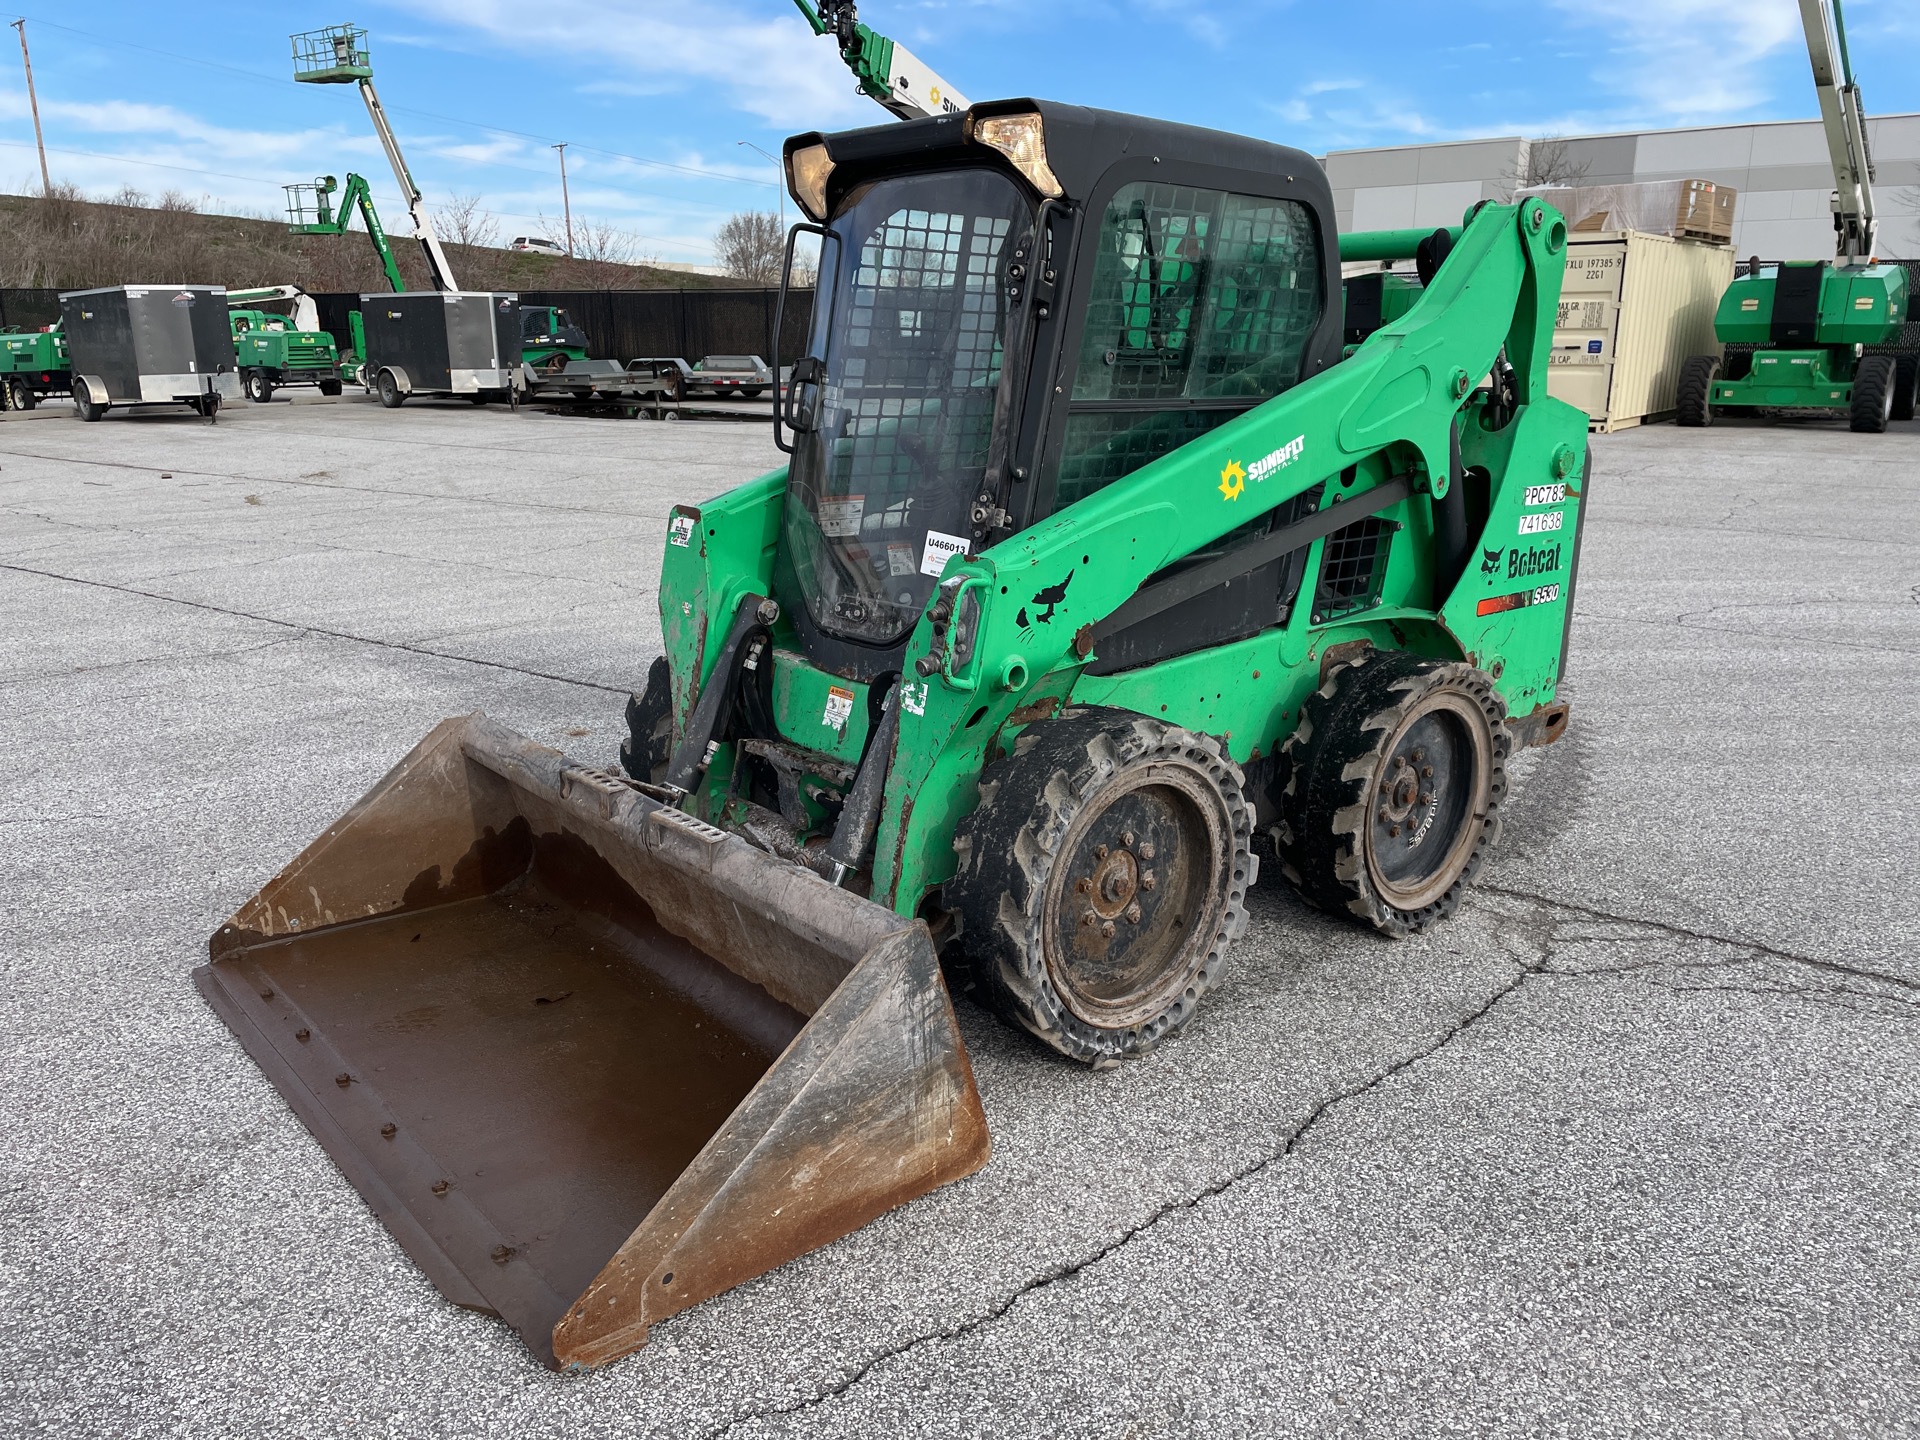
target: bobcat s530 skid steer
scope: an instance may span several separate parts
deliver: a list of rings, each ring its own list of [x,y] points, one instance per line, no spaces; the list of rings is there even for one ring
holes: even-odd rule
[[[215,935],[202,989],[393,1233],[450,1299],[503,1316],[552,1364],[599,1364],[643,1344],[649,1325],[985,1164],[990,1142],[949,996],[949,976],[1062,1054],[1100,1066],[1143,1053],[1178,1030],[1223,974],[1263,857],[1314,904],[1399,936],[1453,911],[1496,839],[1512,749],[1556,739],[1586,468],[1586,418],[1545,391],[1566,232],[1543,204],[1480,205],[1455,229],[1336,236],[1328,181],[1304,152],[1180,125],[1025,100],[786,144],[789,184],[820,250],[808,341],[776,409],[788,466],[669,516],[660,599],[666,651],[632,705],[624,773],[569,758],[476,715],[447,721]],[[1394,319],[1346,333],[1340,261],[1416,260],[1425,287]]]

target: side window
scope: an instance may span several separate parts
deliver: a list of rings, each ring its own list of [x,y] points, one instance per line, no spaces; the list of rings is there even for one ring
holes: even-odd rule
[[[1305,347],[1322,313],[1321,254],[1311,211],[1301,203],[1163,183],[1137,182],[1121,188],[1109,203],[1095,238],[1094,270],[1055,485],[1055,509],[1069,505],[1291,386],[1300,379]]]

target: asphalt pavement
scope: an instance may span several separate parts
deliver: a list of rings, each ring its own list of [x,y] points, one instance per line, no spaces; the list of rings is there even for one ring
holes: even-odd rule
[[[986,1170],[656,1328],[646,1350],[589,1375],[546,1372],[501,1324],[447,1304],[409,1261],[188,983],[212,930],[443,717],[478,710],[588,760],[613,757],[625,694],[659,646],[655,593],[667,512],[776,465],[765,427],[717,420],[666,423],[281,398],[268,406],[80,424],[60,405],[0,422],[0,1172],[0,1434],[30,1436],[1280,1435],[1859,1436],[1920,1431],[1920,856],[1911,820],[1920,683],[1920,428],[1865,438],[1828,424],[1655,427],[1598,438],[1572,640],[1569,737],[1517,760],[1504,846],[1454,922],[1398,944],[1302,909],[1269,866],[1226,978],[1184,1034],[1145,1061],[1098,1074],[1062,1062],[963,1002],[959,1009],[996,1147]]]

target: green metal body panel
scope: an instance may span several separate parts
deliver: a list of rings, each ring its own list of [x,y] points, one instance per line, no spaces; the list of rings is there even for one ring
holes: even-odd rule
[[[986,761],[1059,700],[1114,705],[1220,736],[1243,765],[1270,754],[1292,730],[1330,647],[1357,640],[1475,664],[1493,674],[1512,714],[1523,717],[1556,698],[1566,633],[1586,450],[1586,416],[1546,394],[1546,363],[1563,269],[1565,226],[1545,205],[1484,206],[1463,230],[1452,257],[1401,318],[1373,335],[1348,359],[977,555],[950,558],[941,582],[959,614],[979,605],[971,660],[923,680],[909,667],[870,879],[872,897],[908,916],[954,871],[953,829],[977,801],[976,781]],[[1080,634],[1112,613],[1162,568],[1215,542],[1250,519],[1324,483],[1323,506],[1395,475],[1410,477],[1414,494],[1386,513],[1405,527],[1370,607],[1327,621],[1311,605],[1323,541],[1315,541],[1290,621],[1248,639],[1110,676],[1090,676]],[[743,597],[771,594],[787,473],[780,469],[701,506],[677,506],[670,520],[659,598],[679,734]],[[789,743],[855,761],[871,704],[867,686],[812,669],[783,617],[775,626],[775,722]],[[1433,503],[1450,485],[1450,435],[1463,406],[1461,462],[1488,472],[1490,512],[1458,583],[1436,596]],[[1504,430],[1484,429],[1474,385],[1504,349],[1516,372],[1521,406]],[[731,747],[722,744],[688,808],[726,825]],[[1073,574],[1047,625],[1021,624],[1031,597]],[[936,632],[924,614],[906,648],[908,659],[929,653]],[[849,696],[846,731],[827,723],[830,686]],[[1392,255],[1406,243],[1399,237],[1365,246]]]
[[[370,55],[365,45],[366,30],[347,23],[291,36],[295,82],[325,84],[353,83],[371,78]]]
[[[1895,264],[1844,268],[1821,262],[1823,273],[1820,284],[1817,328],[1811,340],[1818,346],[1879,345],[1896,340],[1908,314],[1908,289],[1905,268]],[[1736,278],[1724,292],[1715,313],[1715,336],[1724,344],[1769,344],[1773,334],[1774,306],[1779,266],[1763,266],[1757,275]]]
[[[336,344],[327,332],[268,328],[275,324],[286,324],[283,317],[259,310],[238,309],[231,312],[234,345],[239,368],[267,370],[280,380],[316,380],[337,378],[340,370]]]
[[[350,226],[353,212],[357,209],[378,257],[391,290],[397,293],[404,291],[406,286],[373,203],[369,184],[363,176],[349,172],[336,205],[332,198],[337,186],[332,176],[323,177],[314,185],[316,218],[288,226],[293,234],[344,235]]]
[[[553,307],[521,307],[523,326],[529,313],[546,316],[542,328],[544,334],[523,344],[521,358],[525,364],[540,367],[558,356],[570,360],[585,360],[590,357],[586,346],[557,336],[552,332],[572,327],[563,325],[562,313]]]
[[[1902,265],[1843,267],[1815,261],[1821,272],[1812,342],[1793,349],[1769,346],[1775,331],[1775,309],[1781,266],[1762,266],[1757,274],[1736,278],[1724,292],[1715,313],[1715,336],[1725,344],[1754,344],[1768,347],[1754,352],[1746,375],[1716,380],[1709,400],[1714,407],[1848,410],[1859,357],[1855,347],[1887,344],[1898,338],[1909,312],[1907,277]]]
[[[57,329],[50,331],[10,331],[0,335],[0,376],[27,375],[37,386],[43,382],[64,389],[70,372],[70,364],[64,332]]]

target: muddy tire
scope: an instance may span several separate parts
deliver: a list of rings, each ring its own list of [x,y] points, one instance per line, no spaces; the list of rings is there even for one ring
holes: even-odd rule
[[[385,408],[398,409],[407,396],[400,388],[397,380],[390,371],[382,370],[379,374],[376,384],[380,404]]]
[[[980,782],[981,803],[955,837],[960,869],[945,893],[960,922],[956,945],[977,997],[1069,1058],[1104,1066],[1147,1052],[1187,1023],[1201,995],[1220,980],[1229,944],[1246,928],[1245,896],[1259,869],[1250,847],[1254,819],[1239,770],[1214,738],[1118,709],[1073,708],[1022,733],[1011,757],[990,767]]]
[[[1271,833],[1283,873],[1306,901],[1324,910],[1357,919],[1392,937],[1411,935],[1450,915],[1498,840],[1511,744],[1504,705],[1489,676],[1468,664],[1427,660],[1398,652],[1369,651],[1353,663],[1337,666],[1304,705],[1300,726],[1281,748],[1279,822]]]
[[[1884,433],[1892,413],[1897,372],[1894,358],[1886,355],[1868,355],[1859,360],[1852,389],[1849,418],[1851,431],[1858,433]]]
[[[665,655],[654,658],[644,691],[629,695],[625,713],[630,735],[620,745],[620,764],[625,773],[638,780],[654,783],[664,777],[672,749],[671,676]]]
[[[1714,415],[1711,399],[1714,385],[1720,375],[1722,363],[1718,356],[1698,355],[1687,358],[1683,365],[1677,387],[1675,421],[1682,427],[1703,428],[1711,425]]]

